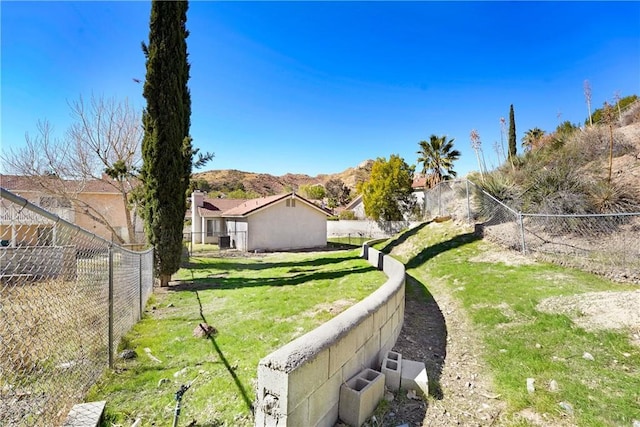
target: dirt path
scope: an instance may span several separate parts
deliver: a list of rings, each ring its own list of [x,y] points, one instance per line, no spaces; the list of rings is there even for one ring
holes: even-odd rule
[[[480,357],[482,348],[473,331],[470,322],[456,300],[443,287],[433,284],[430,288],[431,295],[425,295],[423,286],[414,278],[408,275],[407,280],[405,323],[394,350],[402,354],[403,358],[424,362],[430,381],[430,398],[426,401],[409,399],[405,396],[396,396],[380,425],[393,427],[405,424],[412,427],[419,426],[492,426],[499,425],[499,417],[505,403],[494,392],[488,377],[484,374],[486,370]]]

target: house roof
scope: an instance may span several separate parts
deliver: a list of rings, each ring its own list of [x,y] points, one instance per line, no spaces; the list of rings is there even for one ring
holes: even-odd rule
[[[358,195],[357,197],[353,199],[350,203],[346,205],[344,209],[347,210],[351,210],[355,208],[358,204],[362,203],[362,195]]]
[[[241,204],[222,213],[222,216],[227,217],[246,217],[268,207],[288,198],[292,198],[298,200],[328,216],[332,214],[329,211],[316,205],[308,200],[294,193],[286,193],[283,194],[248,200]]]
[[[414,189],[422,189],[426,187],[427,181],[427,177],[424,175],[419,175],[413,178],[412,187]]]
[[[8,190],[15,191],[49,192],[47,185],[59,187],[61,181],[63,182],[67,191],[73,192],[92,193],[119,193],[116,187],[108,179],[98,180],[88,180],[84,181],[78,180],[61,180],[55,177],[50,177],[42,176],[36,177],[13,175],[8,175],[0,174],[0,186]]]
[[[237,206],[247,201],[246,199],[231,199],[219,198],[211,199],[205,198],[202,207],[197,207],[200,217],[205,217],[209,218],[216,217],[221,217],[224,212]],[[192,211],[188,210],[186,216],[189,217],[191,216],[191,212]]]

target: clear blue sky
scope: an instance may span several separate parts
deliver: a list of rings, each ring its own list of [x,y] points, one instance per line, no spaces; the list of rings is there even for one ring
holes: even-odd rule
[[[469,139],[470,130],[478,129],[488,166],[497,164],[494,145],[501,140],[500,117],[508,119],[509,105],[514,104],[518,143],[526,130],[536,127],[552,132],[561,120],[582,124],[588,115],[583,88],[585,79],[591,84],[594,109],[615,96],[640,95],[640,2],[191,2],[188,14],[188,47],[191,66],[192,121],[191,132],[196,147],[217,155],[205,169],[235,169],[279,175],[289,172],[313,175],[339,172],[366,159],[400,154],[409,164],[416,164],[418,142],[434,134],[455,138],[455,147],[463,153],[455,168],[461,176],[478,167]],[[1,1],[1,32],[2,148],[23,146],[25,132],[35,133],[37,120],[48,119],[61,137],[70,122],[68,102],[95,94],[128,99],[138,108],[143,109],[142,85],[132,80],[145,78],[144,56],[139,45],[148,38],[149,2],[14,2]]]

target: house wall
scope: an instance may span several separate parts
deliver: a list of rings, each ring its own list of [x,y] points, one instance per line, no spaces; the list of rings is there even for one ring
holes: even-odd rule
[[[109,223],[115,230],[117,234],[126,241],[130,241],[126,221],[126,214],[121,194],[109,193],[83,193],[78,195],[78,199],[93,207],[97,211],[106,218]],[[82,211],[76,213],[75,220],[75,224],[82,228],[100,236],[108,240],[112,240],[112,232],[104,225],[92,218],[91,211],[87,215]]]
[[[82,193],[78,195],[78,199],[92,207],[103,215],[116,231],[118,235],[127,241],[129,240],[128,232],[126,224],[126,215],[124,206],[121,195],[116,193]],[[105,225],[94,219],[90,213],[85,213],[85,209],[75,206],[75,209],[62,208],[46,209],[50,212],[82,228],[107,240],[112,240],[112,233]],[[14,193],[24,198],[39,206],[41,196],[45,195],[44,193],[29,191],[14,191]],[[138,218],[136,226],[136,231],[143,231],[142,221]],[[36,225],[33,221],[31,225]],[[41,217],[37,220],[43,220]]]
[[[362,197],[359,196],[357,202],[356,201],[352,202],[354,204],[350,206],[347,209],[353,212],[356,219],[358,220],[362,220],[366,219],[366,216],[363,202]]]
[[[227,235],[229,235],[231,239],[231,247],[237,249],[241,251],[245,251],[249,250],[247,244],[247,233],[249,224],[248,223],[247,218],[241,218],[235,219],[227,219],[226,222]]]
[[[260,250],[281,250],[320,247],[326,246],[327,230],[327,222],[326,215],[303,202],[295,199],[285,199],[263,210],[248,216],[247,251]],[[291,206],[294,201],[296,206]],[[290,206],[286,206],[288,201]]]
[[[286,426],[297,427],[301,426],[310,427],[316,426],[333,427],[338,419],[340,386],[365,368],[379,369],[384,355],[393,348],[403,326],[405,301],[405,269],[402,263],[366,245],[363,248],[363,257],[371,264],[384,271],[388,278],[387,282],[369,296],[319,327],[289,343],[259,361],[258,372],[255,426],[264,427]]]

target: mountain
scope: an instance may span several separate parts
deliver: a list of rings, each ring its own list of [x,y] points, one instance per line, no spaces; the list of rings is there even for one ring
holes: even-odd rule
[[[229,192],[235,190],[243,190],[247,192],[253,192],[263,196],[279,194],[299,188],[304,185],[324,184],[331,179],[339,179],[354,192],[358,182],[368,180],[373,160],[366,160],[356,166],[335,174],[321,174],[314,177],[304,174],[294,174],[290,173],[280,176],[276,176],[269,174],[248,172],[231,169],[223,170],[211,170],[194,174],[194,179],[207,181],[212,191]]]

